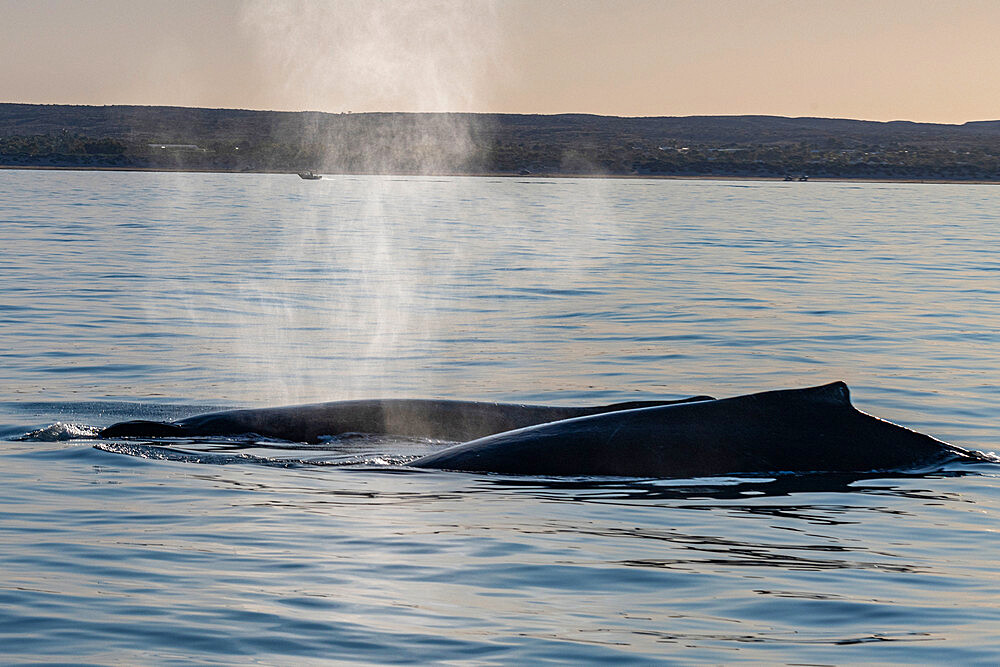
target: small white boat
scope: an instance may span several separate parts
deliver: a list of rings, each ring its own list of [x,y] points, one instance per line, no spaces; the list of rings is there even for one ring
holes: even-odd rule
[[[298,176],[303,179],[308,180],[317,180],[322,178],[322,176],[313,172],[313,171],[309,170],[304,172],[298,172]]]

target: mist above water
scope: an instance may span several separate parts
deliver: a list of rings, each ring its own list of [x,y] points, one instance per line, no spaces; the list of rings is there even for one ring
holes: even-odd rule
[[[340,168],[356,173],[449,173],[468,166],[478,150],[476,116],[456,113],[481,109],[481,102],[500,74],[497,56],[501,42],[492,2],[407,0],[386,3],[355,0],[324,2],[260,0],[247,5],[243,24],[259,45],[259,68],[264,83],[300,100],[305,92],[309,110],[347,114],[356,109],[421,113],[417,116],[368,115],[347,119],[333,127],[318,122],[301,137],[304,146],[320,146],[324,152],[319,168]],[[401,109],[398,100],[407,100]]]
[[[496,72],[496,55],[500,38],[495,25],[493,3],[464,0],[369,2],[362,0],[340,0],[332,2],[257,0],[247,4],[243,22],[260,43],[261,70],[280,77],[278,83],[301,98],[303,91],[311,95],[309,109],[332,112],[356,109],[393,111],[448,112],[475,110]],[[396,108],[398,99],[408,99],[407,108]]]
[[[452,112],[475,109],[497,73],[496,56],[499,42],[493,3],[476,1],[324,2],[257,0],[244,7],[243,27],[256,40],[263,83],[307,102],[309,110],[345,114],[332,120],[317,114],[297,127],[300,148],[315,156],[314,170],[327,173],[384,174],[438,174],[475,170],[483,150],[478,138],[481,129],[477,116]],[[262,221],[261,229],[275,228],[271,276],[259,279],[250,271],[242,286],[246,297],[256,302],[256,313],[248,311],[241,329],[255,331],[276,350],[288,350],[287,332],[314,328],[316,344],[355,351],[331,381],[330,396],[342,397],[378,395],[385,389],[376,380],[401,352],[401,338],[432,327],[433,302],[412,276],[424,273],[403,241],[424,225],[435,236],[434,275],[447,284],[449,267],[459,265],[465,249],[460,240],[429,226],[399,205],[400,189],[390,178],[353,180],[347,203],[329,178],[325,182],[283,182],[268,195],[280,201],[291,196],[304,202],[299,219]],[[296,385],[309,369],[294,370],[309,353],[304,349],[300,359],[271,358],[266,381],[280,400],[292,401],[314,391]],[[304,311],[299,307],[295,276],[280,270],[297,264],[308,256],[320,282],[329,286],[319,307]],[[472,201],[459,186],[445,189],[446,196]],[[358,108],[413,114],[350,114]],[[246,354],[260,349],[261,339],[243,341]],[[271,214],[260,210],[247,213],[257,217]],[[406,100],[406,108],[393,107],[401,99]],[[309,311],[315,319],[302,320]],[[474,216],[472,203],[465,212]]]

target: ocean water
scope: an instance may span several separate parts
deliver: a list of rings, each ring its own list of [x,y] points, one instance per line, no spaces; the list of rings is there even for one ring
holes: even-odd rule
[[[1000,658],[1000,464],[954,465],[922,474],[796,475],[689,479],[537,478],[416,470],[400,464],[442,443],[358,436],[312,445],[257,440],[101,441],[96,429],[124,419],[173,419],[222,408],[394,396],[578,404],[709,394],[718,397],[846,380],[858,408],[970,449],[1000,452],[1000,219],[1000,188],[977,185],[511,178],[331,177],[309,182],[293,176],[0,170],[0,639],[0,662],[80,664],[563,663],[996,663]]]

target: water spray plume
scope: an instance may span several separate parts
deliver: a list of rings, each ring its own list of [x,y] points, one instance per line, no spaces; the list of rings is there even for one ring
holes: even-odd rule
[[[305,99],[310,111],[341,112],[340,116],[301,115],[301,123],[285,131],[296,132],[302,152],[315,156],[314,169],[328,173],[373,174],[443,174],[469,171],[482,154],[478,116],[460,112],[476,110],[495,73],[498,38],[492,3],[462,1],[342,2],[260,1],[246,5],[242,26],[258,41],[262,83],[297,99]],[[264,340],[244,341],[247,348],[268,356],[260,365],[276,400],[298,401],[380,395],[400,373],[419,373],[402,348],[427,339],[435,305],[415,276],[426,275],[421,258],[412,256],[404,236],[427,222],[414,219],[394,203],[412,195],[406,185],[377,177],[287,183],[287,188],[310,187],[303,195],[315,200],[308,219],[281,222],[275,253],[301,256],[316,247],[338,249],[335,253],[315,257],[316,270],[326,273],[330,288],[313,311],[315,321],[306,323],[287,316],[291,310],[270,298],[267,313],[257,313],[264,326],[251,326]],[[442,238],[438,262],[455,264],[465,250],[452,238]],[[243,289],[256,294],[276,294],[274,281],[249,279]],[[442,196],[462,197],[461,187],[442,186]],[[327,370],[323,387],[310,386],[323,369]],[[276,291],[292,299],[294,290],[287,284]],[[307,329],[314,332],[309,340],[301,339]]]

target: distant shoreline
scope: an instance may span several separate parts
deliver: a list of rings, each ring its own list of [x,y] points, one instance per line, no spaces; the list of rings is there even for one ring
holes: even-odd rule
[[[332,174],[405,174],[420,173],[509,176],[772,180],[808,175],[810,181],[1000,183],[1000,120],[971,122],[961,125],[764,116],[614,117],[579,114],[537,115],[511,114],[410,113],[333,114],[314,112],[280,112],[172,107],[37,105],[0,103],[0,163],[10,167],[217,173],[294,173],[308,170]]]
[[[741,181],[764,182],[789,182],[780,177],[773,177],[746,175],[692,175],[646,174],[544,173],[520,174],[505,172],[460,173],[450,172],[391,173],[375,172],[330,172],[320,174],[324,176],[387,176],[509,178],[532,179],[564,179],[577,178],[631,180]],[[25,165],[0,165],[0,170],[77,171],[81,172],[98,171],[122,172],[175,173],[246,174],[267,174],[297,176],[297,172],[277,170],[259,170],[195,169],[152,167]],[[983,185],[1000,185],[1000,180],[974,179],[891,178],[859,177],[809,177],[807,182],[868,183]]]

